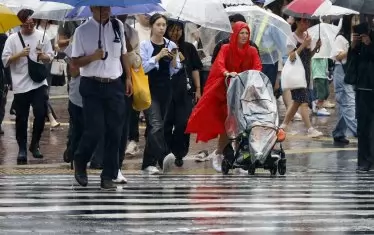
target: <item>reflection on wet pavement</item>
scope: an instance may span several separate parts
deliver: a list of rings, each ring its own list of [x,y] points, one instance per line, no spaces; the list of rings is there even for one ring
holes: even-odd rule
[[[31,176],[3,176],[0,181],[0,231],[7,234],[31,232],[35,234],[42,233],[74,234],[78,233],[145,234],[151,233],[166,234],[183,234],[187,233],[200,234],[247,234],[251,232],[259,232],[269,234],[307,232],[311,234],[338,232],[342,234],[362,231],[374,231],[373,211],[374,207],[373,185],[374,180],[371,174],[358,175],[351,172],[331,172],[327,173],[292,173],[284,177],[271,178],[264,174],[256,177],[240,176],[205,176],[201,175],[187,176],[172,175],[156,177],[133,175],[129,177],[130,183],[115,192],[100,191],[96,188],[99,183],[98,176],[90,177],[90,185],[86,188],[81,188],[74,185],[73,177],[69,176],[50,175],[41,177]]]

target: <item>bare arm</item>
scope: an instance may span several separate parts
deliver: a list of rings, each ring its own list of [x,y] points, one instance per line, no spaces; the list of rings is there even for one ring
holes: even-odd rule
[[[78,68],[86,66],[91,63],[95,61],[100,60],[104,57],[104,51],[101,49],[97,49],[94,54],[87,56],[83,56],[75,58],[72,58],[72,63],[74,67],[78,67]]]
[[[123,71],[124,70],[126,75],[126,79],[130,79],[131,81],[131,67],[129,57],[127,52],[125,55],[124,53],[121,57],[123,67]]]
[[[70,41],[71,40],[64,35],[59,35],[59,39],[57,43],[59,48],[63,48],[68,46],[70,42]]]

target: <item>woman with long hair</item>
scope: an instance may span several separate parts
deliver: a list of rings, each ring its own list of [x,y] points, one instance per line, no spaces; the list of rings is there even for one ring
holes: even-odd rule
[[[193,103],[197,102],[201,98],[200,77],[199,72],[203,66],[196,49],[194,45],[185,41],[184,28],[184,24],[178,21],[169,21],[165,37],[175,43],[179,49],[179,56],[183,67],[177,74],[173,75],[172,83],[173,93],[172,100],[167,115],[165,129],[165,136],[168,146],[170,152],[176,156],[176,165],[180,167],[183,163],[182,159],[187,155],[190,144],[190,135],[185,133],[186,126],[193,107]]]
[[[201,141],[206,142],[219,136],[217,149],[211,155],[214,170],[221,172],[221,164],[223,157],[223,150],[229,142],[225,128],[225,121],[227,117],[227,106],[225,78],[229,76],[235,76],[239,73],[249,70],[262,70],[262,64],[256,49],[249,45],[250,29],[246,23],[239,21],[234,24],[232,33],[229,44],[223,45],[219,53],[217,58],[212,66],[208,79],[205,86],[204,93],[200,101],[195,108],[189,120],[186,133],[197,133],[197,141]]]
[[[307,30],[310,25],[310,21],[307,19],[299,18],[295,18],[294,29],[295,29],[293,34],[291,37],[291,41],[292,49],[295,44],[297,48],[290,50],[289,57],[291,61],[296,61],[296,53],[298,54],[301,60],[305,70],[305,76],[307,87],[298,89],[291,90],[292,100],[293,100],[292,105],[288,107],[285,118],[281,126],[281,128],[285,129],[292,119],[296,113],[299,108],[302,119],[307,129],[307,136],[315,138],[324,135],[319,131],[312,127],[309,115],[309,97],[308,88],[310,83],[311,73],[311,59],[321,45],[320,41],[318,41],[316,46],[312,51],[311,46],[311,37],[308,35]]]
[[[355,92],[353,86],[345,83],[344,80],[348,53],[351,42],[352,27],[359,23],[359,16],[343,16],[342,27],[337,37],[335,38],[334,47],[332,51],[332,56],[335,61],[333,80],[334,84],[335,96],[337,104],[338,117],[336,126],[332,133],[335,143],[344,145],[349,144],[349,140],[345,137],[348,130],[353,136],[357,136],[357,126],[355,102]]]
[[[164,172],[168,172],[176,159],[172,155],[168,154],[168,150],[164,132],[165,119],[172,97],[172,89],[171,76],[178,72],[181,66],[179,56],[178,49],[175,43],[163,37],[165,36],[167,25],[167,18],[163,15],[156,13],[150,18],[151,36],[150,40],[143,41],[140,45],[140,55],[142,59],[142,64],[145,72],[148,76],[152,102],[150,108],[144,111],[147,127],[146,143],[144,152],[142,168],[143,172],[147,174],[159,174],[159,170],[156,168],[157,162]]]

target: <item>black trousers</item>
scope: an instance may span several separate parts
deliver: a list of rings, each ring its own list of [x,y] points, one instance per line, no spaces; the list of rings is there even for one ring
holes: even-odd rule
[[[121,133],[123,125],[124,109],[124,89],[123,82],[119,79],[110,83],[102,83],[86,77],[81,77],[80,90],[83,100],[84,132],[78,148],[73,159],[83,164],[87,164],[103,135],[105,139],[105,155],[103,161],[103,170],[101,176],[102,179],[112,180],[116,178],[118,173],[119,167],[118,151],[119,151]]]
[[[135,125],[131,121],[133,118],[134,111],[132,107],[132,97],[125,97],[125,110],[128,112],[125,112],[124,119],[124,124],[122,129],[122,133],[119,150],[119,164],[120,168],[121,168],[125,159],[125,153],[128,141],[128,140],[131,141],[130,137],[131,135],[131,129],[136,129],[131,125]],[[139,124],[137,121],[136,125],[138,130],[139,130]],[[138,135],[138,140],[136,141],[139,141],[139,137]],[[137,140],[131,139],[135,141]]]
[[[140,112],[137,111],[132,108],[132,102],[133,101],[129,100],[127,105],[128,111],[129,109],[128,124],[128,140],[131,141],[139,142],[139,120]]]
[[[356,93],[356,106],[357,124],[358,146],[358,167],[365,167],[372,166],[374,163],[374,106],[373,102],[374,98],[374,93],[367,91],[359,91],[359,89]]]
[[[7,89],[3,83],[3,86],[0,93],[0,129],[5,116],[5,109],[7,101],[8,87]]]
[[[33,110],[34,117],[32,137],[31,143],[31,147],[37,147],[41,138],[42,133],[44,129],[45,122],[45,118],[47,111],[47,102],[48,98],[47,91],[47,86],[42,86],[38,88],[25,93],[15,94],[14,97],[14,102],[16,113],[16,136],[17,142],[20,148],[25,150],[27,145],[27,135],[28,121],[30,105],[32,106]]]
[[[71,158],[73,158],[74,154],[77,150],[82,136],[83,135],[84,127],[83,108],[79,106],[76,105],[70,101],[69,102],[68,109],[70,117],[70,121],[68,141],[69,142],[68,147],[68,153]]]
[[[182,98],[180,94],[173,94],[173,98],[171,102],[168,110],[166,119],[165,124],[165,137],[169,151],[169,152],[174,154],[178,158],[184,158],[188,154],[190,143],[190,135],[185,133],[186,127],[193,108],[193,99],[192,95],[188,95],[182,96]]]
[[[150,108],[144,111],[146,119],[147,128],[146,137],[146,143],[143,157],[143,161],[142,168],[143,170],[149,166],[156,166],[157,162],[162,169],[164,159],[168,153],[168,149],[165,137],[165,129],[164,129],[167,112],[169,108],[172,97],[171,84],[167,87],[155,89],[151,89],[152,102]]]

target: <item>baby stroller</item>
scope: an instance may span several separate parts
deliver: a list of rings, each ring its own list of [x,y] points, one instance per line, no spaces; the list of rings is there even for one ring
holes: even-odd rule
[[[224,175],[228,174],[230,169],[241,168],[247,171],[249,175],[254,175],[257,168],[263,168],[270,171],[271,175],[276,175],[278,171],[280,175],[286,174],[286,162],[285,153],[281,143],[285,138],[285,134],[283,130],[278,128],[279,120],[276,99],[273,93],[273,89],[270,81],[262,72],[250,70],[242,73],[234,77],[226,79],[226,85],[230,81],[227,92],[228,116],[225,124],[227,135],[232,142],[226,146],[223,152],[224,158],[222,162],[222,171]],[[275,149],[276,144],[279,143],[279,148]]]

